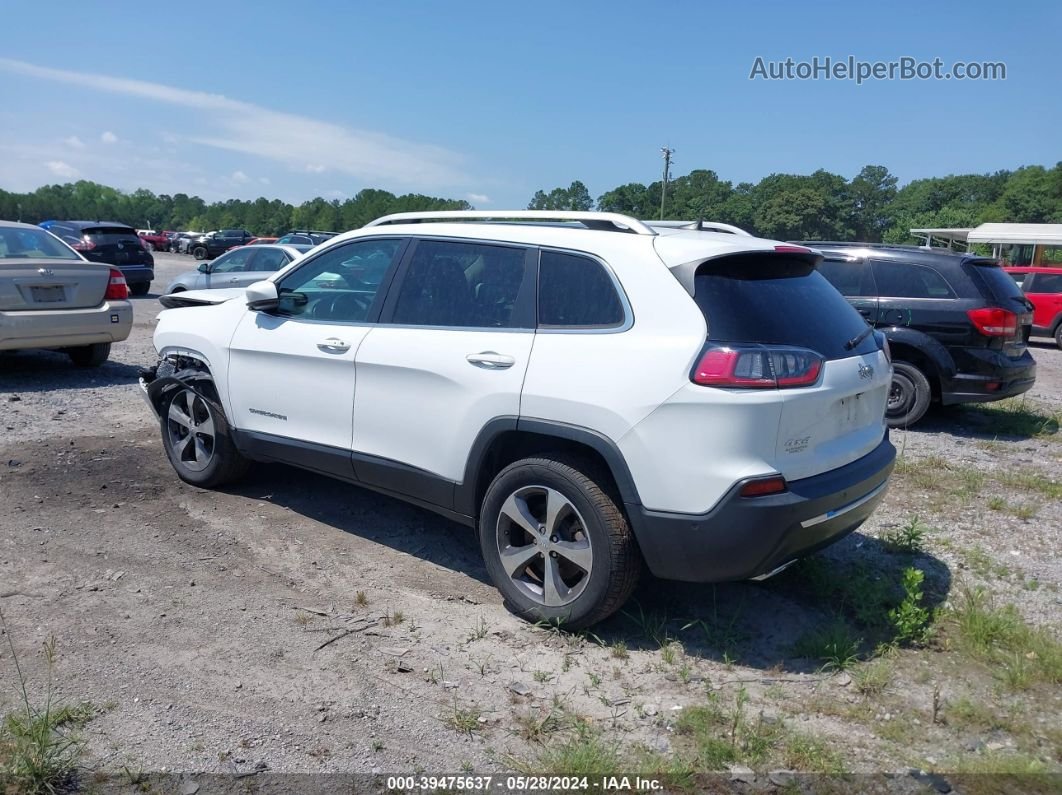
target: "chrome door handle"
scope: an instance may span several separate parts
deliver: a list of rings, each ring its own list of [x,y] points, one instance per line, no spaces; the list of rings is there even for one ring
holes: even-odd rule
[[[486,351],[478,353],[466,355],[466,359],[470,364],[487,369],[495,369],[493,370],[507,369],[515,364],[515,358],[510,356],[491,351]]]
[[[332,337],[317,343],[317,347],[323,351],[334,352],[344,352],[350,349],[350,344],[340,339]]]

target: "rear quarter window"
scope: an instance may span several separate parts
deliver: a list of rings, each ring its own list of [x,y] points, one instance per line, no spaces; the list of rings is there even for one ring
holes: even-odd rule
[[[540,326],[551,328],[613,328],[624,323],[624,308],[613,280],[599,262],[589,257],[575,254],[544,250],[540,254],[539,276],[538,321]]]
[[[810,349],[831,360],[875,352],[878,347],[873,335],[868,335],[852,350],[845,350],[845,344],[867,329],[867,323],[848,302],[816,269],[815,265],[800,259],[775,255],[749,254],[703,263],[697,271],[694,281],[696,302],[706,318],[709,340],[721,342],[747,342],[797,346]]]
[[[883,261],[873,261],[873,269],[879,297],[931,299],[947,299],[956,297],[955,293],[943,276],[931,267],[905,262]]]
[[[973,276],[985,298],[1004,304],[1009,303],[1013,298],[1024,303],[1024,294],[1013,278],[1009,275],[993,260],[971,260],[964,263],[964,268]]]

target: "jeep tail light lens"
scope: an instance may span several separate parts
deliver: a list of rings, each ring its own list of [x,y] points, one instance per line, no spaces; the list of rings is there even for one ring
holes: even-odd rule
[[[809,386],[817,382],[824,359],[816,352],[802,348],[753,344],[735,344],[729,345],[709,344],[691,374],[691,381],[704,386],[758,389],[773,389]]]
[[[124,300],[128,298],[129,294],[127,283],[121,271],[111,267],[108,286],[105,295],[105,300]]]
[[[787,491],[787,486],[784,476],[778,475],[749,481],[743,485],[739,492],[741,497],[755,497],[764,496],[781,493]]]
[[[80,251],[90,251],[96,247],[94,241],[86,235],[82,237],[80,241],[75,243],[71,244],[74,249]]]
[[[991,337],[999,337],[1016,336],[1018,325],[1018,317],[1015,313],[999,308],[981,308],[967,311],[968,317],[981,334]]]

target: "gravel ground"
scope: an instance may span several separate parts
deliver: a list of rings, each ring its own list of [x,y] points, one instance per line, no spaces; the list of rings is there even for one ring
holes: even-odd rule
[[[751,713],[785,721],[835,747],[850,770],[884,771],[941,766],[982,754],[986,742],[1059,768],[1058,734],[1048,731],[1062,707],[1056,684],[1005,697],[1025,713],[1023,732],[937,722],[929,702],[1001,699],[990,672],[941,645],[897,653],[890,686],[872,701],[855,692],[849,674],[832,675],[793,652],[796,639],[828,622],[837,605],[807,589],[806,573],[789,572],[766,583],[700,586],[645,581],[624,614],[580,637],[533,627],[508,615],[488,581],[471,532],[431,514],[360,489],[280,466],[260,466],[237,488],[211,493],[180,483],[165,460],[155,423],[136,392],[136,369],[155,360],[150,337],[159,308],[155,295],[135,300],[133,337],[114,347],[111,363],[94,372],[75,370],[59,354],[23,353],[0,360],[0,606],[34,694],[40,695],[48,674],[40,646],[52,636],[58,644],[53,679],[59,699],[91,702],[100,713],[87,726],[86,767],[101,776],[120,770],[207,772],[444,772],[534,769],[545,751],[571,738],[561,730],[528,728],[553,709],[574,716],[625,747],[678,755],[688,742],[676,729],[677,715],[710,697],[729,699],[743,687]],[[1033,624],[1057,632],[1060,614],[1062,434],[1035,418],[1062,412],[1062,350],[1034,343],[1039,381],[1020,407],[941,411],[913,430],[893,434],[902,458],[888,498],[864,528],[821,557],[839,579],[868,563],[884,577],[899,577],[899,564],[880,538],[917,518],[928,530],[916,565],[926,573],[931,602],[947,608],[959,589],[981,584]],[[6,639],[0,653],[0,712],[17,704],[16,681]],[[158,286],[193,264],[189,257],[159,254]],[[923,727],[907,738],[881,728],[893,720]]]

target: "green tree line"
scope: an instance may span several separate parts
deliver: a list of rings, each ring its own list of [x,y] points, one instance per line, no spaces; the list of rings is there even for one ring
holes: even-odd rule
[[[1051,168],[1028,166],[1011,171],[917,179],[899,188],[897,179],[882,165],[867,165],[851,180],[821,169],[809,175],[771,174],[755,184],[721,181],[714,171],[698,169],[668,182],[663,217],[670,219],[704,219],[734,224],[760,236],[776,239],[843,240],[896,243],[909,241],[911,228],[944,227],[972,227],[985,222],[1062,223],[1062,161]],[[645,219],[660,218],[661,181],[648,184],[630,183],[608,190],[596,200],[598,210],[617,212]],[[595,206],[585,185],[577,180],[568,187],[535,192],[528,209],[589,210]]]
[[[424,210],[458,210],[471,208],[466,201],[411,194],[397,196],[386,191],[367,189],[344,201],[316,198],[296,206],[276,199],[230,200],[208,204],[198,196],[157,194],[145,189],[126,192],[85,180],[75,183],[48,185],[28,193],[14,193],[0,190],[0,218],[35,223],[50,219],[87,220],[105,220],[124,223],[137,228],[183,231],[206,231],[224,228],[243,228],[262,236],[282,234],[292,229],[315,229],[329,231],[343,231],[359,227],[378,217],[391,213]]]
[[[707,219],[734,224],[755,234],[774,239],[829,239],[896,242],[908,241],[910,227],[969,227],[992,221],[1041,223],[1062,222],[1062,161],[1051,168],[1031,166],[988,174],[949,175],[915,180],[901,187],[885,166],[867,165],[851,180],[821,169],[809,175],[772,174],[755,183],[722,181],[713,170],[698,169],[669,181],[663,216],[672,219]],[[146,189],[125,192],[89,181],[45,186],[26,194],[0,190],[0,217],[35,223],[48,219],[102,219],[122,222],[138,228],[189,230],[244,228],[261,235],[276,235],[298,227],[338,231],[356,228],[381,215],[404,211],[470,209],[468,202],[419,194],[398,195],[369,188],[344,201],[316,198],[298,205],[264,198],[209,203],[184,193],[157,195]],[[527,207],[533,209],[614,211],[646,219],[660,217],[661,182],[624,184],[602,193],[595,202],[585,184],[577,180],[565,187],[537,191]]]

